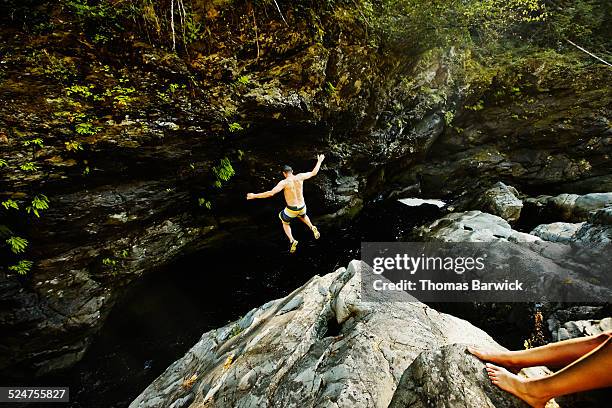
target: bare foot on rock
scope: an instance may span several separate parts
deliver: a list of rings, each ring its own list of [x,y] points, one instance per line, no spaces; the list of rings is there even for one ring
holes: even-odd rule
[[[475,356],[481,360],[495,363],[503,366],[508,368],[512,372],[516,374],[520,371],[523,367],[516,365],[513,360],[510,352],[506,352],[494,350],[487,350],[472,346],[468,346],[467,351]]]
[[[501,367],[497,366],[493,364],[487,363],[486,366],[487,373],[492,383],[502,389],[514,395],[524,401],[532,407],[537,408],[544,408],[550,398],[547,397],[536,392],[530,384],[529,380],[518,376]]]

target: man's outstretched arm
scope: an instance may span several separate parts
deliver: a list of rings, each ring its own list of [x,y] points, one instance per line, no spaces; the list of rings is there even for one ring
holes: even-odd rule
[[[317,156],[317,163],[314,168],[311,172],[301,173],[297,174],[296,177],[302,180],[308,179],[312,177],[317,175],[320,169],[322,163],[325,157],[323,154],[321,154]]]
[[[284,183],[285,182],[281,181],[271,190],[265,192],[259,193],[248,193],[247,196],[247,200],[262,198],[267,198],[272,196],[278,193],[284,189]]]

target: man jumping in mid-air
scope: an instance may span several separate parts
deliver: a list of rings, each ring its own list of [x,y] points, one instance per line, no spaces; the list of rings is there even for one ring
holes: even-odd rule
[[[284,166],[282,172],[285,178],[281,181],[271,190],[260,193],[247,193],[247,200],[261,198],[268,198],[284,190],[284,195],[287,206],[279,213],[279,217],[282,222],[283,229],[285,233],[290,241],[290,253],[294,253],[297,247],[298,241],[293,238],[290,225],[291,220],[297,217],[309,227],[312,231],[315,239],[319,238],[320,234],[316,227],[312,224],[306,212],[306,207],[303,192],[303,181],[317,175],[325,155],[321,154],[317,156],[317,163],[312,171],[295,175],[291,167],[287,165]]]

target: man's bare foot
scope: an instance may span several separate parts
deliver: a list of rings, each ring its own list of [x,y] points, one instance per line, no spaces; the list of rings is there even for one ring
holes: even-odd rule
[[[479,347],[468,346],[467,351],[475,356],[481,360],[486,361],[492,362],[503,366],[507,368],[514,373],[518,373],[523,367],[514,364],[512,357],[510,352],[497,351],[493,350],[486,350],[478,348]]]
[[[537,408],[544,408],[550,398],[540,395],[536,395],[528,380],[513,374],[504,368],[488,363],[486,365],[487,373],[492,383],[494,384],[503,390],[508,392],[523,400],[532,407]]]

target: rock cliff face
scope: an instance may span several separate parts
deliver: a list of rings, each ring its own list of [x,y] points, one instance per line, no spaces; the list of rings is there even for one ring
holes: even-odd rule
[[[0,326],[7,335],[0,347],[0,373],[12,376],[35,375],[70,366],[81,357],[126,285],[172,259],[203,247],[224,244],[229,236],[247,239],[261,236],[261,217],[279,210],[272,203],[255,208],[242,201],[246,191],[268,189],[279,178],[277,167],[286,160],[300,170],[309,168],[316,152],[329,155],[321,173],[305,193],[323,221],[350,219],[370,198],[396,191],[467,200],[499,179],[519,188],[542,189],[542,194],[560,190],[578,193],[610,190],[610,96],[600,85],[610,82],[610,69],[599,65],[581,67],[536,55],[495,70],[484,70],[468,49],[437,48],[421,55],[396,55],[370,45],[363,26],[343,17],[342,10],[314,24],[297,13],[286,16],[289,24],[258,9],[257,51],[242,18],[252,11],[221,2],[205,21],[213,47],[201,47],[186,59],[125,34],[121,48],[92,44],[72,18],[53,5],[48,6],[56,28],[36,34],[11,19],[14,13],[3,9],[0,33],[3,51],[0,89],[0,154],[6,165],[1,168],[0,200],[14,199],[22,209],[43,193],[51,206],[40,218],[1,207],[0,222],[29,240],[28,256],[35,266],[26,277],[16,275],[3,264],[0,273]],[[12,261],[16,257],[5,249],[2,256]]]
[[[448,384],[440,387],[461,401],[473,402],[475,407],[489,407],[489,395],[495,401],[503,401],[503,407],[524,407],[522,403],[511,396],[492,389],[484,374],[484,364],[465,354],[465,344],[476,344],[500,348],[487,334],[463,320],[438,312],[415,300],[403,302],[386,302],[382,299],[363,303],[360,298],[360,269],[368,266],[355,260],[347,267],[322,277],[317,276],[285,298],[273,301],[253,310],[240,320],[203,335],[201,339],[184,357],[173,364],[130,404],[131,408],[159,407],[300,407],[306,406],[329,407],[387,407],[391,401],[403,400],[399,388],[421,362],[428,359],[427,355],[448,355],[444,345],[461,343],[453,348],[453,358],[463,361],[457,369],[472,372],[462,384],[466,392],[461,396]],[[483,396],[470,399],[469,395]]]

